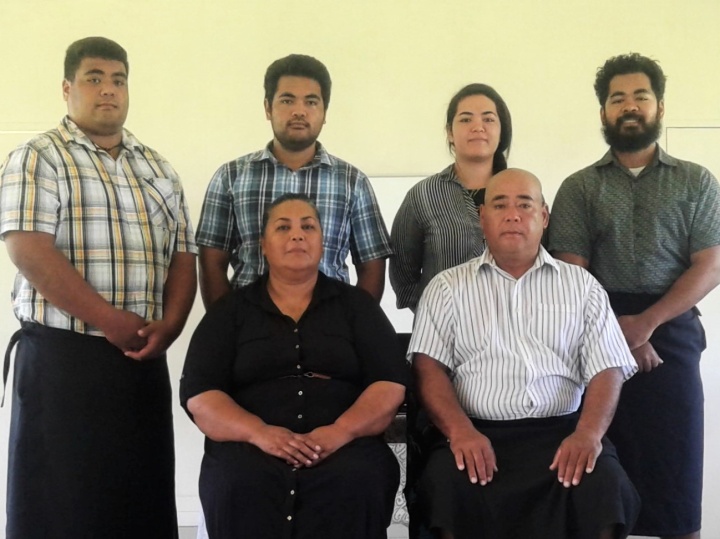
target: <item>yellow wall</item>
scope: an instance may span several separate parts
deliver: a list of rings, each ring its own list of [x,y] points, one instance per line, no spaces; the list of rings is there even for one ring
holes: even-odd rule
[[[262,111],[262,77],[269,62],[294,51],[312,54],[327,64],[335,83],[327,123],[321,138],[329,150],[362,168],[372,177],[424,176],[448,164],[443,132],[444,109],[452,93],[467,82],[485,82],[495,86],[508,102],[514,119],[515,136],[510,163],[539,174],[550,200],[565,176],[597,159],[606,150],[599,131],[598,108],[592,89],[595,70],[608,56],[634,50],[659,59],[668,76],[665,126],[720,126],[719,72],[720,40],[717,36],[720,6],[717,0],[593,1],[575,0],[517,1],[327,0],[297,2],[266,0],[185,1],[129,0],[114,3],[83,0],[0,0],[0,152],[3,156],[32,132],[54,127],[65,111],[60,88],[64,50],[71,41],[90,35],[103,35],[119,41],[129,52],[131,105],[127,127],[146,143],[163,153],[181,174],[196,222],[210,174],[223,162],[261,147],[271,136]],[[178,502],[185,524],[191,524],[197,509],[196,482],[202,439],[178,408],[176,416],[178,455]],[[704,363],[709,418],[720,414],[720,401],[712,396],[720,382],[720,341],[711,339]],[[706,475],[706,510],[720,499],[720,468]],[[16,326],[8,301],[0,309],[0,345],[5,343]],[[0,248],[0,287],[8,293],[14,272],[4,250]],[[708,423],[707,467],[720,449],[720,428]],[[178,377],[189,333],[188,329],[171,351],[174,379]],[[8,405],[0,414],[0,460],[6,460]],[[720,515],[705,511],[707,537],[720,537]],[[706,327],[717,327],[720,316],[705,316]],[[199,301],[188,327],[192,329],[201,315]],[[386,186],[397,203],[405,194]]]

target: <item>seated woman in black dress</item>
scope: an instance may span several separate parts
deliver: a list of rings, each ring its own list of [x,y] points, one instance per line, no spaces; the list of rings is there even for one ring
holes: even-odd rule
[[[206,438],[200,481],[200,496],[210,538],[376,539],[386,538],[399,481],[399,466],[392,453],[379,436],[392,420],[404,397],[409,372],[392,326],[375,301],[362,290],[324,276],[317,271],[322,251],[322,232],[316,206],[304,195],[286,194],[271,204],[264,217],[261,244],[270,273],[218,301],[207,313],[193,335],[181,380],[181,402]]]

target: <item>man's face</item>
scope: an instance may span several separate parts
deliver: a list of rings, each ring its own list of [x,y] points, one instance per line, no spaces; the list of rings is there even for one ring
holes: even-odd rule
[[[312,79],[294,76],[284,76],[279,79],[277,90],[271,103],[265,102],[266,118],[271,122],[275,141],[288,151],[300,152],[315,144],[325,122],[325,110],[319,83]]]
[[[613,77],[610,82],[608,98],[601,111],[601,119],[603,126],[603,134],[607,143],[614,149],[621,152],[636,152],[642,150],[655,143],[661,132],[661,122],[664,112],[664,105],[662,101],[658,102],[652,88],[648,76],[643,73],[632,73]]]
[[[481,223],[488,247],[496,259],[510,258],[523,260],[531,264],[537,255],[542,235],[548,223],[548,214],[547,207],[544,203],[539,182],[531,175],[523,171],[508,169],[489,182],[485,197],[485,203],[481,208]]]
[[[72,81],[63,80],[63,97],[67,103],[69,116],[88,136],[108,136],[117,134],[121,131],[127,116],[129,103],[127,80],[127,72],[123,63],[119,61],[96,58],[83,58]]]

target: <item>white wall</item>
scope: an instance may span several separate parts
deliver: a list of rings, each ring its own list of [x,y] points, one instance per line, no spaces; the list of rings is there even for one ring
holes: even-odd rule
[[[327,64],[334,81],[333,96],[322,140],[330,151],[361,167],[374,178],[388,222],[412,180],[439,170],[449,162],[443,139],[443,112],[452,93],[467,82],[485,82],[495,86],[506,99],[513,114],[515,134],[510,163],[539,174],[550,201],[565,176],[599,158],[605,148],[599,133],[598,107],[591,89],[595,70],[610,55],[636,50],[659,59],[668,76],[665,126],[720,126],[719,72],[710,61],[720,58],[720,42],[717,38],[720,4],[715,0],[654,0],[591,2],[583,0],[512,1],[338,0],[248,0],[244,1],[130,0],[115,4],[84,0],[0,0],[0,152],[3,156],[32,132],[54,127],[66,110],[60,92],[64,51],[71,41],[90,35],[104,35],[120,42],[129,51],[131,106],[127,127],[166,156],[182,175],[195,222],[209,177],[222,162],[261,147],[271,136],[262,111],[262,78],[268,63],[293,51],[315,55]],[[720,415],[720,338],[710,330],[709,347],[703,358],[707,405],[705,537],[720,537],[720,513],[711,510],[720,500],[720,469],[714,457],[720,450],[720,425],[711,419]],[[203,439],[180,409],[176,409],[177,491],[181,523],[193,525],[197,506],[197,475]],[[0,346],[18,326],[10,310],[9,294],[14,272],[4,250],[0,248],[0,288],[6,300],[0,308]],[[709,164],[717,147],[701,136],[683,145],[668,135],[666,145],[680,157],[695,157],[720,175],[720,163]],[[173,379],[178,379],[188,339],[203,310],[198,300],[187,329],[170,351]],[[717,291],[701,305],[707,329],[720,325],[719,295]],[[0,413],[0,461],[6,461],[8,404]],[[408,314],[394,312],[388,296],[383,303],[400,330],[409,329]]]

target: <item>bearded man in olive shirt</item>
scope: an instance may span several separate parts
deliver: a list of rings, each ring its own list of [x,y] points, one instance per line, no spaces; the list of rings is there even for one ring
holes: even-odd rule
[[[699,364],[700,356],[705,347],[705,337],[696,306],[720,281],[720,186],[710,172],[701,166],[669,156],[658,144],[664,108],[665,77],[657,62],[635,53],[611,58],[597,72],[595,90],[600,103],[604,137],[611,148],[601,160],[567,178],[556,196],[551,220],[549,250],[560,259],[587,267],[606,289],[625,336],[641,372],[624,385],[615,418],[607,434],[615,444],[622,464],[641,495],[642,510],[632,535],[685,539],[699,539],[701,523],[703,441],[703,400]]]

